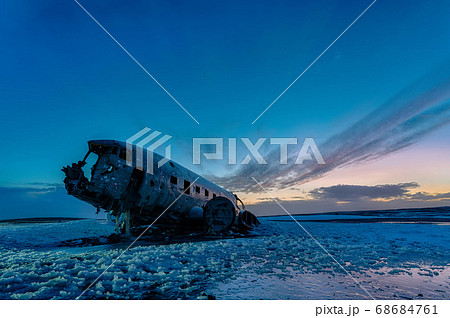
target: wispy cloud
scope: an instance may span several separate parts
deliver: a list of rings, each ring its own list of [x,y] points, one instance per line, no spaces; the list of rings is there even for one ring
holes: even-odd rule
[[[0,212],[0,219],[24,218],[31,217],[48,217],[52,216],[79,217],[95,217],[95,210],[87,204],[76,199],[68,195],[63,187],[58,184],[52,184],[36,182],[29,186],[21,187],[14,187],[0,186],[0,201],[2,205]]]
[[[35,187],[44,187],[42,188],[51,187],[55,187],[64,188],[64,183],[57,183],[39,182],[30,182],[26,184]]]
[[[394,98],[388,101],[357,122],[338,134],[329,138],[326,142],[318,146],[327,164],[319,165],[314,161],[306,162],[302,165],[294,165],[295,158],[290,158],[287,165],[280,165],[278,162],[279,154],[277,150],[268,154],[268,165],[259,165],[253,162],[245,166],[241,166],[234,175],[221,177],[214,180],[225,187],[235,191],[250,192],[257,192],[261,190],[250,180],[252,176],[263,183],[266,187],[274,189],[283,189],[319,178],[339,167],[360,163],[379,158],[409,146],[417,142],[426,135],[450,122],[450,62],[438,70],[421,79],[400,93]]]

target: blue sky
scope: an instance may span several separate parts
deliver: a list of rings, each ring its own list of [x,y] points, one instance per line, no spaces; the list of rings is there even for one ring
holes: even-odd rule
[[[79,1],[105,28],[182,103],[201,124],[196,124],[72,1],[38,1],[4,0],[0,12],[1,65],[0,80],[2,149],[4,155],[0,157],[0,186],[28,188],[30,183],[61,183],[63,178],[60,167],[78,159],[86,152],[86,140],[106,138],[124,139],[146,126],[173,135],[173,159],[201,173],[226,175],[228,168],[220,163],[195,168],[191,163],[192,137],[249,137],[255,140],[260,137],[314,137],[319,144],[344,131],[406,89],[434,82],[431,74],[450,61],[450,6],[448,1],[377,1],[268,112],[252,125],[254,119],[369,5],[372,1],[188,1]],[[448,128],[442,127],[427,134],[426,143],[436,145],[436,150],[447,147]],[[427,191],[445,192],[446,186],[431,180]],[[387,180],[360,180],[359,184],[391,183],[395,181]],[[402,182],[419,182],[412,171]],[[420,153],[422,139],[418,139],[413,146]],[[335,179],[326,186],[341,182]]]

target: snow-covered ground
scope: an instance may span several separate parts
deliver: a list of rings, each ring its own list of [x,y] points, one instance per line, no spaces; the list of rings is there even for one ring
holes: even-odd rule
[[[365,299],[370,296],[359,286],[294,222],[288,222],[282,218],[261,218],[262,223],[255,236],[167,244],[156,244],[143,241],[124,253],[83,296],[87,299],[203,299],[207,298],[232,299]],[[309,222],[301,223],[322,245],[373,297],[381,299],[448,299],[450,295],[450,225],[446,222],[419,224]],[[58,247],[59,242],[79,238],[109,235],[114,229],[103,221],[90,220],[79,220],[70,222],[18,225],[5,223],[0,225],[0,299],[74,299],[109,266],[114,259],[127,247],[128,243],[109,244],[93,246]]]

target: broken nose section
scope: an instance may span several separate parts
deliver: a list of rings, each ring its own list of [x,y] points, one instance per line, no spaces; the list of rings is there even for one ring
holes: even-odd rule
[[[65,173],[66,177],[64,180],[66,191],[71,195],[76,194],[81,191],[85,190],[89,181],[85,176],[82,167],[87,163],[83,161],[78,161],[78,163],[74,163],[70,166],[63,167],[62,170]]]
[[[98,208],[104,206],[108,201],[103,198],[98,196],[91,188],[92,184],[85,175],[82,169],[86,163],[85,161],[79,161],[76,163],[63,167],[62,170],[65,174],[64,182],[67,193]]]

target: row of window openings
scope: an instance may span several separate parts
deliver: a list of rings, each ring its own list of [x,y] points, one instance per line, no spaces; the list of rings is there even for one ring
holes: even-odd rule
[[[191,189],[190,186],[191,186],[191,182],[184,180],[184,189],[186,190],[186,194],[190,194],[191,193]],[[178,183],[178,178],[174,176],[171,176],[170,179],[170,183],[177,185]],[[194,192],[200,194],[201,191],[199,186],[194,186]],[[207,197],[209,197],[209,191],[206,189],[204,189],[204,195]],[[216,195],[217,194],[213,193],[213,197],[216,197]]]

